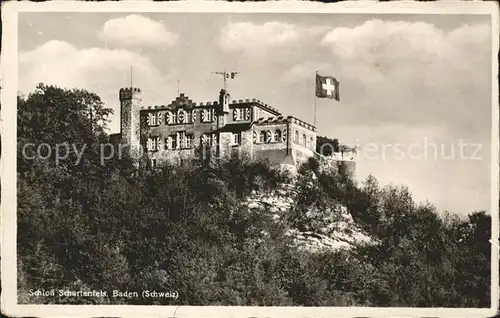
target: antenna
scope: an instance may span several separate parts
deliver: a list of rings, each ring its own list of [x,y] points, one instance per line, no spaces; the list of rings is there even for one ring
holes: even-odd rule
[[[225,68],[224,71],[225,72],[212,72],[223,77],[224,83],[224,90],[226,90],[227,84],[227,79],[229,78],[234,79],[235,75],[239,73],[237,72],[227,72]]]

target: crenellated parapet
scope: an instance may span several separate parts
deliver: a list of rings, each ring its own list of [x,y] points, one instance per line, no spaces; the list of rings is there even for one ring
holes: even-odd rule
[[[317,130],[318,129],[314,126],[304,121],[292,116],[288,116],[289,122],[293,124],[297,124],[297,125],[302,127],[308,130],[316,132]]]
[[[181,94],[169,104],[165,105],[156,105],[144,106],[140,111],[161,110],[169,110],[174,111],[180,108],[188,109],[193,108],[210,108],[217,107],[220,103],[217,101],[209,101],[196,103],[183,94]]]
[[[119,95],[120,101],[135,98],[140,98],[141,94],[142,93],[140,88],[132,87],[128,87],[126,88],[121,88],[119,91]]]
[[[290,123],[295,124],[308,130],[316,132],[316,127],[307,123],[307,122],[301,120],[292,116],[286,116],[288,117],[280,116],[274,116],[272,117],[264,118],[260,118],[253,122],[253,124],[260,125],[272,125]]]
[[[257,99],[253,98],[251,99],[247,99],[233,100],[230,105],[230,106],[234,106],[236,107],[240,106],[244,104],[250,104],[250,103],[258,106],[259,107],[269,111],[276,114],[276,115],[281,114],[279,110]]]

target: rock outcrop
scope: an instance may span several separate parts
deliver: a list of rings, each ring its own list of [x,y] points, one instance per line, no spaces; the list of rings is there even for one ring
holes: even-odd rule
[[[291,226],[288,227],[286,235],[292,238],[298,248],[314,252],[320,251],[326,249],[332,250],[343,249],[349,249],[356,245],[373,243],[373,239],[365,233],[356,223],[345,207],[339,204],[337,204],[319,212],[316,208],[312,207],[304,214],[306,218],[317,218],[318,214],[324,216],[319,223],[323,225],[313,230],[315,231],[302,231]],[[269,216],[275,222],[285,222],[296,206],[296,197],[297,193],[294,181],[290,184],[284,184],[275,189],[263,191],[254,191],[248,196],[243,204],[247,207],[250,213],[257,213]]]

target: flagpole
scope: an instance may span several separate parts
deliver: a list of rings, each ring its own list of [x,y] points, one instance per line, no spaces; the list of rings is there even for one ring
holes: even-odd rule
[[[315,89],[314,94],[315,98],[314,99],[314,113],[313,126],[317,127],[316,126],[316,117],[317,99],[316,89],[317,83],[317,78],[318,72],[316,69],[315,77],[314,82],[315,80],[315,86],[314,84]]]

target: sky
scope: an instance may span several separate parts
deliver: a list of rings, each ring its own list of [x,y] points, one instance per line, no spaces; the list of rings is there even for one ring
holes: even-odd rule
[[[227,82],[232,99],[256,98],[278,109],[284,114],[298,117],[312,124],[316,119],[319,135],[337,138],[343,143],[359,147],[356,178],[361,181],[372,173],[382,184],[407,185],[416,201],[433,203],[439,210],[463,215],[479,210],[489,211],[491,188],[491,155],[492,81],[491,30],[489,16],[472,15],[296,14],[162,13],[20,13],[19,18],[19,90],[26,95],[40,82],[68,88],[84,88],[97,93],[109,107],[119,114],[118,90],[132,84],[142,89],[144,105],[167,105],[177,96],[178,88],[195,102],[215,101],[223,85],[222,78],[212,73],[225,70],[239,72],[234,80]],[[340,101],[315,98],[315,71],[323,75],[333,76],[340,81]],[[110,133],[118,132],[119,122],[117,116],[111,116]]]

